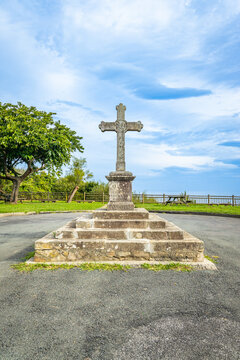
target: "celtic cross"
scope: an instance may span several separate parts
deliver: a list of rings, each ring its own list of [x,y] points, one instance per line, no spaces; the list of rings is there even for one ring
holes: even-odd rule
[[[117,120],[114,122],[106,122],[102,121],[99,126],[99,127],[102,132],[109,131],[115,131],[117,134],[117,154],[116,171],[125,171],[125,133],[128,131],[136,131],[140,132],[143,127],[142,123],[140,121],[136,122],[128,122],[125,120],[125,116],[126,106],[124,106],[121,102],[120,104],[116,106],[117,114]]]

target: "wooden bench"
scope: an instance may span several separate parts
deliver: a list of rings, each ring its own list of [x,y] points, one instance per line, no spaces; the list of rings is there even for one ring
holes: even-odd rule
[[[183,204],[188,206],[189,202],[190,204],[191,202],[190,200],[186,200],[186,196],[182,195],[170,195],[169,194],[168,199],[165,204],[165,205],[172,204],[170,205],[176,204],[178,205]]]

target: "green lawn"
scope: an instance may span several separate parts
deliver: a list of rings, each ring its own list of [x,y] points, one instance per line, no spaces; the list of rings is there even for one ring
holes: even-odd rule
[[[69,203],[59,201],[55,203],[47,202],[43,203],[35,201],[37,202],[28,202],[20,203],[15,205],[11,204],[0,203],[0,213],[25,212],[30,212],[34,211],[38,213],[41,211],[56,211],[87,210],[93,210],[99,208],[103,206],[102,202],[85,203],[81,203],[73,202]],[[188,206],[184,205],[167,205],[167,206],[160,204],[135,204],[136,207],[143,207],[151,211],[166,211],[197,212],[195,213],[202,212],[228,214],[240,215],[240,206],[233,207],[229,205],[228,206],[220,205],[214,205],[210,206],[206,205],[200,205],[193,204]]]
[[[223,214],[240,215],[240,206],[234,206],[234,207],[230,205],[224,206],[226,205],[211,205],[191,204],[189,206],[183,205],[173,205],[153,204],[135,204],[136,207],[141,207],[145,208],[150,211],[173,211],[190,212],[197,212],[195,213],[201,212],[216,213]]]
[[[93,210],[99,208],[103,206],[103,203],[99,202],[87,203],[88,202],[82,203],[73,202],[69,203],[59,201],[55,203],[48,202],[50,203],[32,202],[27,202],[16,204],[10,204],[0,203],[0,213],[24,212],[30,212],[34,211],[38,213],[41,211],[60,211],[83,210]]]

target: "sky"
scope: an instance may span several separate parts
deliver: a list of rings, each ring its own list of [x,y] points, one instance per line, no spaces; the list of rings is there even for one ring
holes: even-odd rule
[[[121,102],[126,104],[126,121],[141,121],[144,126],[142,132],[126,132],[126,158],[127,170],[137,176],[133,183],[133,191],[151,194],[177,194],[185,191],[190,194],[240,195],[240,0],[53,0],[0,0],[0,101],[14,103],[21,102],[28,106],[33,105],[40,110],[56,112],[56,118],[83,137],[84,153],[74,155],[85,157],[96,181],[106,181],[105,176],[115,169],[116,155],[116,134],[112,132],[101,132],[98,127],[100,121],[116,121],[116,105]]]

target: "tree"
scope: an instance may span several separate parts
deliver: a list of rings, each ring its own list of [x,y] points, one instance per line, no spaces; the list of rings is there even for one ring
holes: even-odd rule
[[[86,159],[85,158],[81,158],[79,159],[75,157],[73,157],[72,162],[66,174],[66,176],[62,177],[60,177],[54,186],[54,191],[59,192],[70,192],[77,186],[79,186],[80,191],[84,193],[86,185],[90,182],[87,180],[92,179],[93,175],[90,171],[86,169],[87,163]]]
[[[85,169],[87,164],[87,163],[86,159],[82,158],[78,159],[74,157],[73,162],[73,163],[70,169],[70,173],[67,177],[75,186],[73,190],[68,199],[69,204],[72,200],[75,194],[78,190],[81,184],[85,182],[89,179],[93,177],[93,175],[89,170]]]
[[[76,135],[76,132],[63,125],[58,121],[54,121],[53,116],[56,113],[40,111],[33,107],[28,107],[18,102],[16,106],[9,103],[2,104],[0,101],[0,179],[12,181],[13,184],[10,202],[17,203],[19,187],[24,180],[31,174],[44,169],[51,171],[59,170],[63,165],[70,163],[71,153],[77,150],[83,153],[83,148],[80,142],[82,138]]]
[[[87,162],[85,158],[79,158],[73,157],[73,159],[66,176],[60,177],[54,186],[54,191],[61,192],[66,192],[70,193],[68,201],[70,202],[74,196],[77,191],[82,192],[86,191],[86,188],[91,188],[95,186],[95,182],[91,182],[87,181],[92,178],[93,174],[87,169]]]
[[[70,183],[74,186],[79,186],[84,183],[88,181],[89,179],[93,178],[93,174],[87,169],[86,170],[87,164],[87,162],[85,158],[79,158],[73,157],[72,166],[71,164],[70,169],[68,174],[66,177],[69,183]]]

